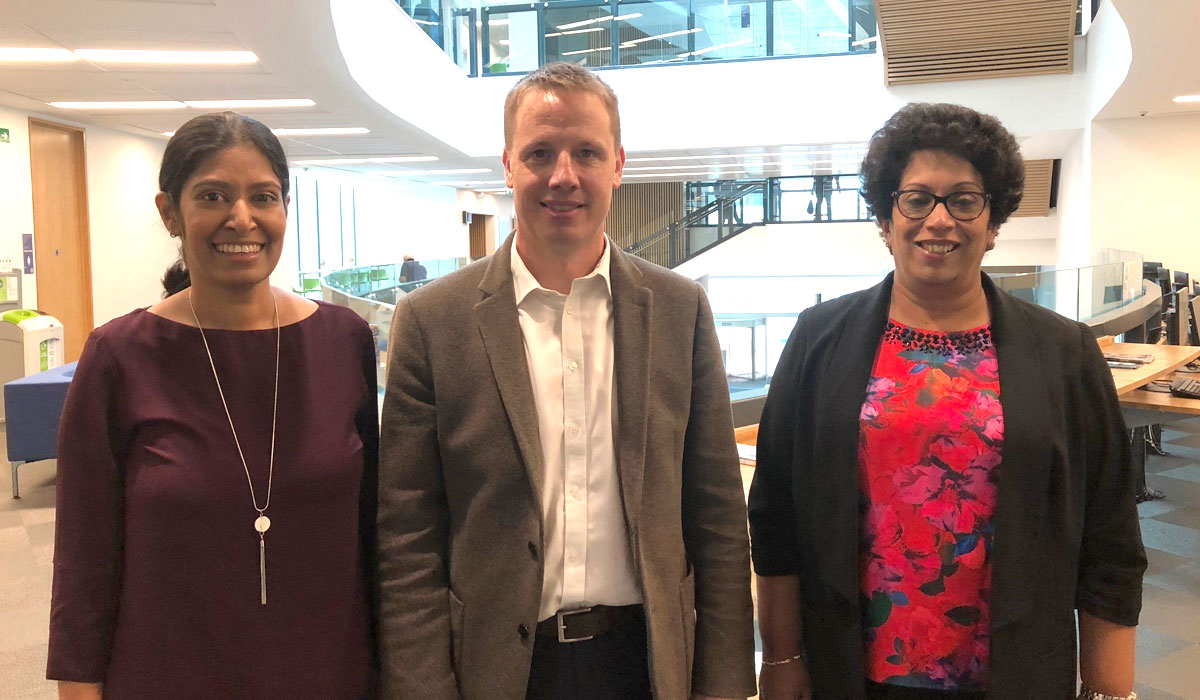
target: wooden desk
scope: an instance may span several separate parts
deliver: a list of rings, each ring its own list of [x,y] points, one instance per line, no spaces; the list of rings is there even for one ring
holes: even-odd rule
[[[1123,398],[1127,394],[1143,386],[1156,379],[1167,376],[1186,364],[1200,357],[1200,347],[1127,343],[1100,342],[1101,350],[1106,353],[1111,352],[1126,354],[1146,354],[1154,356],[1154,361],[1134,369],[1111,369],[1118,395]]]

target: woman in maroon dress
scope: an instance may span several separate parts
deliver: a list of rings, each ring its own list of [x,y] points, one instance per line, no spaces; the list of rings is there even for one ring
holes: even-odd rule
[[[377,446],[376,360],[372,334],[363,320],[347,309],[304,299],[268,284],[284,243],[289,177],[284,153],[276,137],[258,121],[228,112],[193,118],[170,139],[164,154],[156,202],[170,235],[180,238],[190,286],[147,309],[140,309],[96,329],[87,341],[64,409],[58,465],[58,500],[48,677],[59,681],[60,697],[113,700],[159,698],[207,700],[297,698],[360,700],[374,696],[376,676],[370,602]]]

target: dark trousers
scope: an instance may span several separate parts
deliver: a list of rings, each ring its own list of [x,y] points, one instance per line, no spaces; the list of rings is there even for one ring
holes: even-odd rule
[[[648,651],[645,622],[641,616],[628,618],[603,635],[590,640],[570,643],[559,643],[556,638],[541,636],[536,637],[526,700],[648,700],[652,698],[648,670]]]
[[[914,688],[890,684],[883,684],[866,681],[866,700],[986,700],[985,692],[957,691],[950,691]]]

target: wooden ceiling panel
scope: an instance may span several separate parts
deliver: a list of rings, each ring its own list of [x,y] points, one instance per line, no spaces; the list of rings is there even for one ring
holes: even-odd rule
[[[880,40],[885,61],[886,83],[892,85],[974,79],[1070,73],[1073,68],[1074,27],[1076,4],[1074,0],[876,0]]]
[[[1025,183],[1023,197],[1017,209],[1011,216],[1020,217],[1050,216],[1050,198],[1053,175],[1053,159],[1025,161]]]

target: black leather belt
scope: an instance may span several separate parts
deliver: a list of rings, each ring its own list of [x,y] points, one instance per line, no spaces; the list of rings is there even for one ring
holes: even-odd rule
[[[535,631],[538,636],[553,638],[562,643],[569,643],[589,640],[606,634],[619,624],[643,616],[643,609],[641,605],[618,606],[598,606],[560,611],[553,616],[538,623]]]

